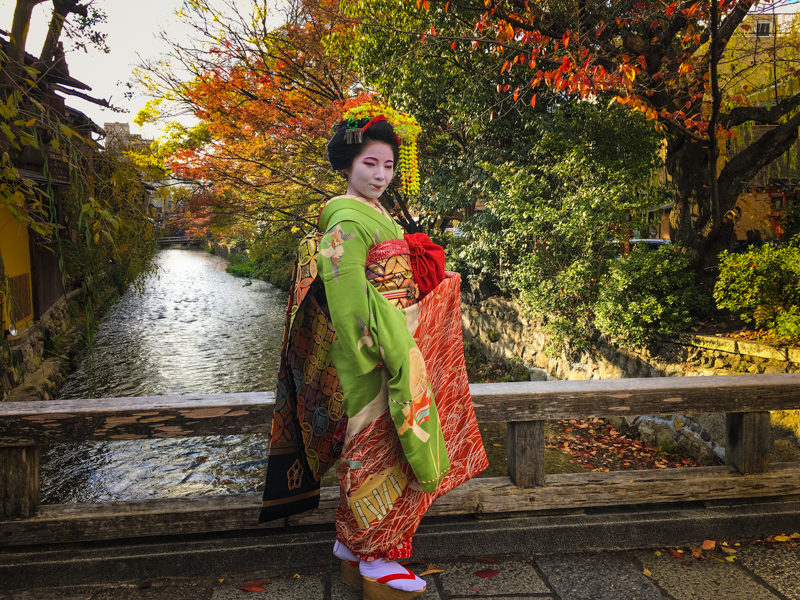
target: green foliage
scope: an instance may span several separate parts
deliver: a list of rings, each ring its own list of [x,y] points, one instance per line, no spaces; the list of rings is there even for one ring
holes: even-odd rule
[[[777,315],[774,328],[775,332],[779,337],[795,341],[800,341],[800,307],[796,306],[792,306],[787,310]]]
[[[256,277],[256,265],[249,261],[247,254],[243,253],[236,253],[228,255],[228,265],[225,267],[227,272],[237,277],[242,277],[251,278]]]
[[[596,315],[595,323],[598,329],[629,345],[641,346],[649,342],[656,335],[668,336],[687,328],[694,323],[694,313],[705,308],[705,299],[695,285],[695,276],[689,254],[667,246],[663,246],[655,251],[637,247],[628,255],[612,262],[608,271],[601,281],[598,299],[594,307]]]
[[[288,290],[291,283],[291,277],[298,246],[303,233],[285,229],[274,233],[263,232],[250,245],[250,259],[256,265],[255,276],[274,285],[282,290]]]
[[[720,255],[720,275],[715,287],[714,296],[718,307],[730,310],[747,323],[754,323],[756,327],[772,330],[782,337],[799,339],[800,317],[797,312],[800,305],[800,248],[794,247],[775,248],[766,245],[742,254],[733,254],[726,251]]]
[[[467,268],[466,276],[474,281],[491,274],[501,290],[517,295],[533,316],[542,319],[548,336],[547,352],[558,355],[568,339],[578,351],[589,342],[594,326],[595,305],[599,300],[600,281],[616,263],[620,242],[650,228],[648,208],[662,203],[662,192],[653,183],[659,139],[643,120],[628,112],[589,103],[552,103],[526,127],[508,133],[513,150],[506,150],[503,163],[485,161],[478,166],[486,175],[481,189],[486,209],[461,223],[469,243],[459,241],[450,247],[451,261]],[[645,325],[658,331],[657,323]]]

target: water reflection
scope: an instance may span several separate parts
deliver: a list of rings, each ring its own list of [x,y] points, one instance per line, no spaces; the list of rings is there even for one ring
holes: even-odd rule
[[[158,253],[159,275],[148,280],[143,297],[131,289],[104,317],[97,332],[94,357],[98,397],[126,397],[165,394],[215,393],[272,390],[275,386],[286,299],[286,294],[264,282],[255,281],[249,286],[225,272],[225,260],[197,250],[171,249]],[[174,496],[200,495],[253,490],[262,483],[266,462],[267,443],[264,436],[221,436],[217,437],[110,442],[87,445],[56,445],[46,454],[42,468],[42,503],[88,502]],[[90,396],[85,361],[63,386],[60,398],[82,398]]]

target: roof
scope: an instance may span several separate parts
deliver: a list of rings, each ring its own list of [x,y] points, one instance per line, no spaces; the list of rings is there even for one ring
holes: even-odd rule
[[[52,68],[45,72],[44,77],[47,82],[60,84],[72,88],[90,91],[93,89],[88,85],[70,76],[68,71],[68,67],[65,59],[52,63]],[[0,29],[0,46],[4,52],[10,44],[9,35],[6,31]],[[30,66],[37,62],[38,58],[26,52],[25,53],[25,65]]]

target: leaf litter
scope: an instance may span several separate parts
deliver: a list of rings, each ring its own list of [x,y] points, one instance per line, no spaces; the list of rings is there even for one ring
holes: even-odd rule
[[[681,564],[685,567],[690,567],[693,561],[688,559],[689,554],[693,560],[711,560],[723,563],[731,563],[735,562],[738,549],[732,546],[740,547],[743,542],[739,542],[738,538],[734,537],[728,541],[710,540],[704,540],[700,547],[689,546],[688,552],[678,548],[669,548],[665,550],[655,550],[654,555],[659,556],[666,552],[677,559],[681,560]],[[768,547],[777,547],[796,548],[800,543],[800,533],[796,532],[789,535],[785,534],[770,536],[749,542],[750,546],[757,545]]]
[[[266,590],[266,585],[270,583],[270,579],[264,579],[251,582],[243,586],[239,589],[247,592],[254,593],[262,592]]]
[[[614,427],[601,419],[578,419],[548,422],[548,427],[555,435],[545,447],[569,454],[573,462],[593,472],[598,472],[695,467],[699,466],[692,458],[675,453],[666,452],[656,447],[617,431]]]

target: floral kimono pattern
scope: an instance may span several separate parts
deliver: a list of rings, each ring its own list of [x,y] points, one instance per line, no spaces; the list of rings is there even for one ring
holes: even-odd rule
[[[306,329],[326,352],[324,361],[312,350],[317,364],[310,370],[307,361],[288,382],[285,392],[279,387],[268,472],[262,521],[307,509],[318,500],[319,468],[331,463],[332,452],[342,449],[338,475],[341,491],[337,517],[337,538],[359,557],[368,560],[380,557],[391,559],[411,556],[411,538],[424,514],[436,498],[484,470],[487,463],[470,398],[463,355],[460,304],[460,278],[454,273],[417,304],[417,293],[402,232],[394,222],[355,199],[344,197],[329,202],[320,218],[321,228],[326,232],[319,241],[316,271],[324,286],[327,311],[318,291],[291,306],[284,341],[287,357],[309,352],[299,349],[300,338],[291,332]],[[332,375],[328,362],[335,367],[337,389],[330,380],[317,391],[308,379],[316,373]],[[324,408],[325,427],[302,427],[309,411]],[[286,503],[270,489],[271,484],[293,481],[295,486]],[[318,434],[330,436],[323,457],[313,440]],[[308,268],[306,280],[314,269]]]

